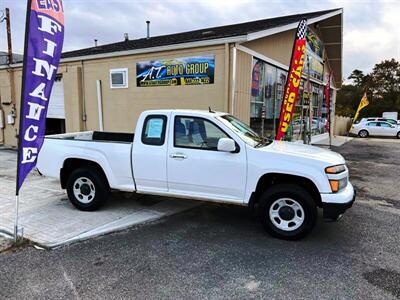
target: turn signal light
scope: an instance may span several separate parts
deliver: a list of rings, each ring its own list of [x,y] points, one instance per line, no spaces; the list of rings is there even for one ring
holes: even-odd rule
[[[328,167],[326,168],[325,171],[327,174],[337,174],[341,173],[345,171],[345,166],[343,165],[336,165],[338,166],[334,166]]]
[[[332,192],[338,192],[339,188],[339,180],[329,180],[329,181],[331,188]]]

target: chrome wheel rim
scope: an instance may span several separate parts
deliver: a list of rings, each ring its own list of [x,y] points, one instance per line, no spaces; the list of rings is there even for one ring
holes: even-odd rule
[[[94,200],[95,194],[95,187],[92,181],[86,177],[81,177],[77,179],[76,179],[73,186],[73,190],[75,198],[80,202],[84,204],[87,204]]]
[[[360,134],[361,137],[366,137],[367,135],[368,134],[364,131],[361,131]]]
[[[286,231],[293,231],[297,229],[304,223],[305,217],[304,209],[302,207],[297,201],[290,198],[280,198],[273,203],[270,207],[269,211],[269,215],[270,219],[274,226],[281,230]]]

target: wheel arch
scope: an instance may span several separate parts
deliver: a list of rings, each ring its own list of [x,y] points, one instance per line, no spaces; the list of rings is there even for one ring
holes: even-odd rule
[[[262,193],[271,187],[277,184],[284,183],[289,183],[298,185],[306,189],[311,195],[315,202],[318,207],[322,207],[322,203],[321,196],[316,184],[310,179],[302,176],[288,174],[278,173],[266,173],[260,177],[257,183],[255,191],[252,194],[249,201],[249,207],[253,208],[255,204],[257,204]]]
[[[64,190],[66,187],[69,175],[75,170],[79,168],[85,167],[89,167],[93,168],[99,172],[104,177],[108,184],[109,185],[108,179],[102,167],[96,162],[91,160],[79,158],[68,158],[64,161],[63,166],[60,171],[60,180],[61,186]]]

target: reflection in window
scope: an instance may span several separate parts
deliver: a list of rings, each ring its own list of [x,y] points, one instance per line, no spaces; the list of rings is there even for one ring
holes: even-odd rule
[[[264,130],[264,136],[270,137],[274,137],[279,120],[284,87],[286,80],[287,72],[279,69],[258,59],[253,59],[252,84],[251,94],[250,125],[257,133],[262,134],[262,125],[261,118],[263,105],[265,109]]]
[[[174,146],[177,147],[198,149],[211,150],[217,150],[218,142],[220,138],[229,138],[224,132],[215,125],[205,119],[193,117],[175,117],[174,132]]]

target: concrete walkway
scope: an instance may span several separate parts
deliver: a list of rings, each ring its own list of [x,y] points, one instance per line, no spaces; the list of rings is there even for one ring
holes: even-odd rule
[[[101,210],[93,212],[83,212],[76,209],[70,204],[65,191],[61,189],[57,180],[42,177],[36,172],[31,172],[24,184],[20,192],[19,224],[23,231],[24,237],[42,246],[49,247],[54,247],[124,229],[131,226],[153,221],[166,216],[178,213],[196,206],[198,202],[183,200],[169,199],[150,196],[142,196],[129,193],[112,193],[111,197],[108,202]],[[15,207],[15,178],[16,156],[15,151],[0,148],[0,232],[13,234]]]
[[[352,140],[353,140],[353,137],[341,136],[332,136],[331,141],[331,145],[337,147],[339,147]],[[323,139],[311,144],[317,146],[329,146],[329,136],[325,136]]]

